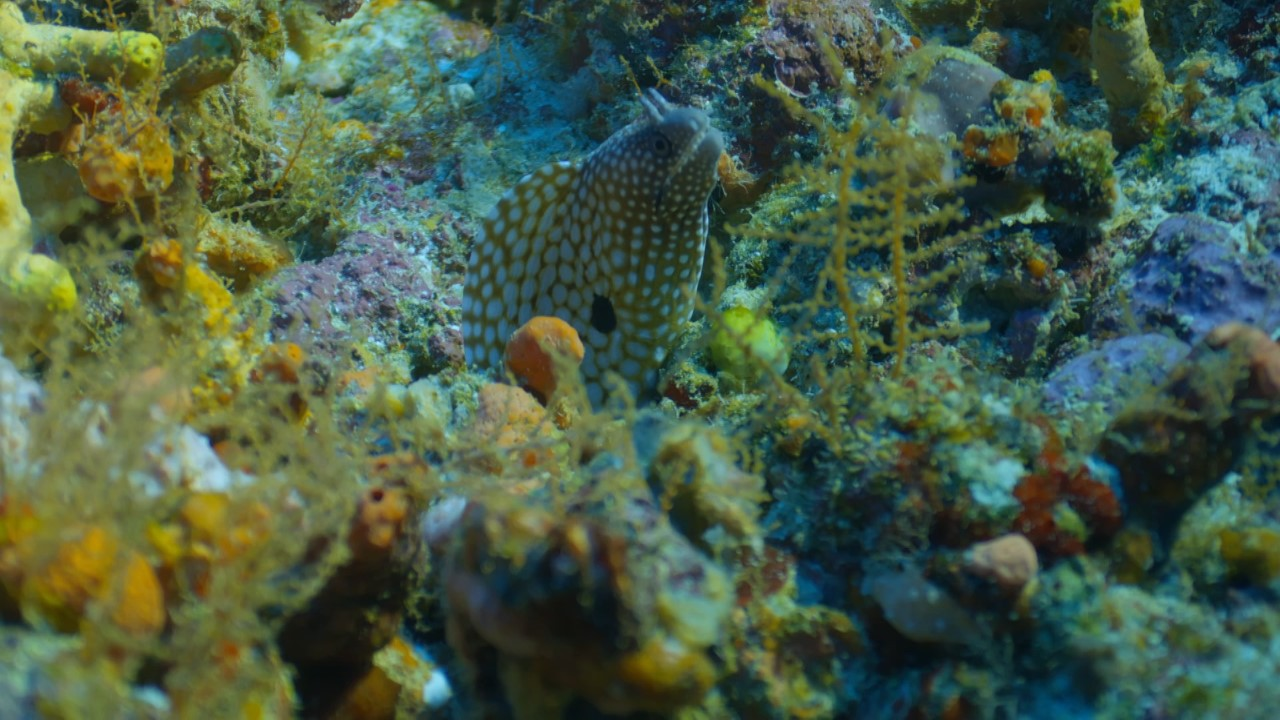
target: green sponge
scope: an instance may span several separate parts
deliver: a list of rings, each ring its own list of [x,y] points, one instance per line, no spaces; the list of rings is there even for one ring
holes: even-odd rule
[[[734,306],[722,314],[720,324],[711,340],[709,351],[712,360],[722,375],[744,384],[754,383],[763,375],[766,367],[780,373],[785,371],[790,361],[789,349],[775,323],[767,317],[757,317],[753,311],[743,306]]]

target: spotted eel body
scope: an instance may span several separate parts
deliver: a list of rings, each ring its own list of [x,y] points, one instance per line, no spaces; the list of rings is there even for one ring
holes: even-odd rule
[[[533,316],[558,316],[577,330],[587,351],[581,368],[590,400],[598,405],[604,397],[604,374],[616,371],[636,393],[650,389],[655,371],[693,310],[693,296],[701,273],[708,227],[707,201],[716,181],[723,139],[701,110],[671,105],[652,89],[642,100],[645,116],[614,134],[582,161],[552,163],[524,177],[502,197],[484,221],[467,268],[462,305],[462,329],[467,362],[481,370],[501,370],[505,345],[513,332]]]

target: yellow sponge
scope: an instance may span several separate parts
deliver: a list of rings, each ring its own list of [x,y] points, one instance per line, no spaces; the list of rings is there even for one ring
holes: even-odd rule
[[[75,306],[77,294],[75,285],[68,271],[50,257],[44,255],[23,253],[14,261],[2,283],[7,289],[28,302],[37,304],[50,312],[65,312]]]
[[[712,338],[709,348],[711,359],[723,375],[743,383],[752,383],[761,377],[766,366],[777,372],[784,372],[790,362],[789,350],[776,325],[766,317],[757,317],[755,313],[743,306],[734,306],[722,314],[722,324]]]
[[[1164,121],[1168,111],[1163,98],[1167,84],[1162,64],[1151,49],[1141,0],[1100,0],[1095,4],[1091,37],[1091,49],[1094,69],[1110,110],[1111,128],[1117,144],[1123,147],[1147,140]]]

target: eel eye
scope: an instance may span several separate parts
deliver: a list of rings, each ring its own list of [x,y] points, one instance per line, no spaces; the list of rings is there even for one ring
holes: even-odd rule
[[[671,142],[665,137],[661,135],[656,135],[651,146],[654,153],[661,157],[666,157],[671,153],[672,147]]]

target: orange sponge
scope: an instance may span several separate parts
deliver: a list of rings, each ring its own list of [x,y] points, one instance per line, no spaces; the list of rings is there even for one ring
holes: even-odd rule
[[[167,125],[152,113],[138,118],[127,118],[124,112],[106,112],[95,117],[94,126],[82,146],[78,164],[79,174],[87,192],[96,199],[111,203],[165,191],[172,182],[175,162]]]
[[[550,398],[567,374],[575,372],[585,356],[584,346],[576,330],[564,321],[556,317],[538,316],[530,320],[513,333],[506,347],[506,364],[511,373],[528,389],[544,401]]]
[[[110,616],[117,626],[133,635],[146,637],[156,635],[164,629],[167,618],[164,592],[156,572],[141,554],[132,552],[117,577],[118,595]]]

